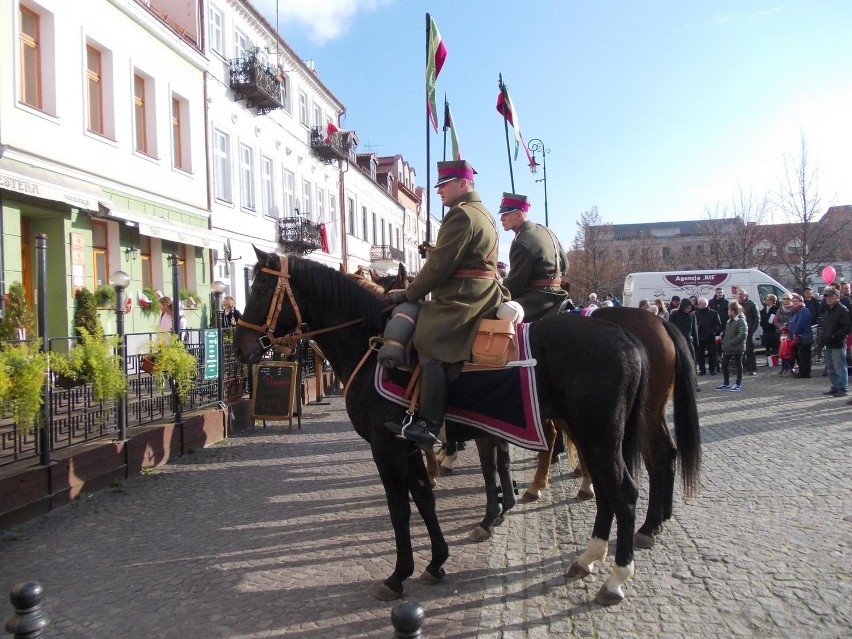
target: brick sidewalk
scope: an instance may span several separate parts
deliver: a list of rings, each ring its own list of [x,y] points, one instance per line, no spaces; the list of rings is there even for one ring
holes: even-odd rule
[[[746,377],[742,393],[713,392],[721,377],[700,377],[704,464],[701,496],[686,503],[677,498],[674,516],[654,550],[637,552],[636,577],[625,586],[626,602],[608,610],[589,604],[611,566],[583,581],[566,581],[564,572],[588,541],[594,506],[572,500],[578,485],[562,462],[543,501],[518,507],[489,543],[473,544],[465,536],[481,517],[484,499],[475,450],[463,451],[455,475],[440,480],[437,496],[442,525],[452,549],[445,582],[435,588],[407,581],[406,600],[420,602],[426,610],[426,637],[846,637],[852,624],[849,602],[852,597],[852,483],[849,470],[851,407],[837,399],[822,399],[826,379],[786,380],[763,369],[758,377]],[[277,425],[203,450],[0,535],[0,586],[6,593],[15,581],[38,579],[46,590],[45,608],[52,617],[49,637],[291,638],[391,637],[390,604],[376,601],[370,594],[391,571],[394,549],[384,496],[367,446],[350,428],[340,398],[332,398],[330,406],[307,406],[301,432]],[[532,452],[512,450],[518,484],[530,481],[534,460]],[[425,567],[429,545],[424,529],[415,515],[416,574]],[[12,612],[3,593],[2,620]]]

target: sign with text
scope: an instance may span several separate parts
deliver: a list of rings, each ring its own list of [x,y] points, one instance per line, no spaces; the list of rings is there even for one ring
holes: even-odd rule
[[[269,361],[258,364],[253,367],[253,381],[251,405],[252,419],[279,420],[292,418],[297,383],[297,363]]]
[[[693,286],[707,286],[714,287],[718,286],[728,278],[728,275],[724,273],[711,273],[691,274],[667,274],[664,276],[667,282],[676,287]]]
[[[218,331],[214,329],[203,330],[204,336],[204,380],[218,379],[219,375],[219,352]]]

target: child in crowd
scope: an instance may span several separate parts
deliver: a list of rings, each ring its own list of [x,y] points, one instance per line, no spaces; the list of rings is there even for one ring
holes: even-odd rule
[[[789,337],[789,330],[786,326],[782,326],[780,330],[781,333],[779,351],[779,357],[781,361],[781,372],[778,374],[783,377],[789,377],[793,376],[794,362],[794,347],[793,342]]]

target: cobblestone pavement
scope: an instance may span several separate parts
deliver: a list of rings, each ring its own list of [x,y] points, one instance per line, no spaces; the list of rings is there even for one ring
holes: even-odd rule
[[[551,490],[536,504],[518,506],[490,542],[474,544],[465,537],[480,518],[485,498],[474,449],[462,453],[456,473],[441,480],[436,490],[443,528],[452,547],[445,580],[439,587],[407,581],[405,599],[421,603],[426,611],[425,636],[466,638],[553,637],[848,637],[852,623],[852,481],[849,470],[852,408],[842,399],[823,399],[826,379],[784,380],[764,368],[758,377],[746,377],[742,393],[714,392],[720,377],[701,377],[700,410],[705,444],[701,496],[684,502],[678,495],[674,516],[654,549],[637,553],[635,578],[625,586],[626,601],[607,610],[589,603],[612,565],[582,581],[565,579],[566,569],[587,543],[595,509],[572,499],[578,485],[563,460],[556,469]],[[367,446],[352,431],[338,397],[328,406],[307,406],[301,432],[277,425],[226,441],[0,534],[0,585],[6,592],[17,580],[41,580],[52,621],[49,637],[112,638],[391,637],[390,604],[376,601],[370,594],[391,571],[394,550],[384,497]],[[531,480],[534,454],[514,448],[514,467],[519,485]],[[429,545],[421,522],[414,520],[418,574],[425,567]],[[4,594],[0,614],[7,619],[12,609]]]

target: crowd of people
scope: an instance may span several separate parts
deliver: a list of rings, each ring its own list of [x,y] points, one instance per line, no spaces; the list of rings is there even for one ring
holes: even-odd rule
[[[675,324],[693,349],[699,376],[723,374],[723,381],[715,390],[737,392],[741,390],[744,375],[758,375],[755,348],[755,333],[760,327],[767,366],[781,365],[779,375],[783,377],[810,378],[812,374],[812,352],[821,352],[831,387],[823,393],[832,397],[848,397],[848,367],[852,366],[852,300],[849,281],[826,287],[820,300],[809,286],[800,293],[784,294],[780,302],[774,294],[767,295],[760,310],[743,289],[737,290],[737,300],[726,300],[723,288],[717,288],[712,299],[673,296],[668,305],[658,298],[652,302],[640,300],[639,307]]]

